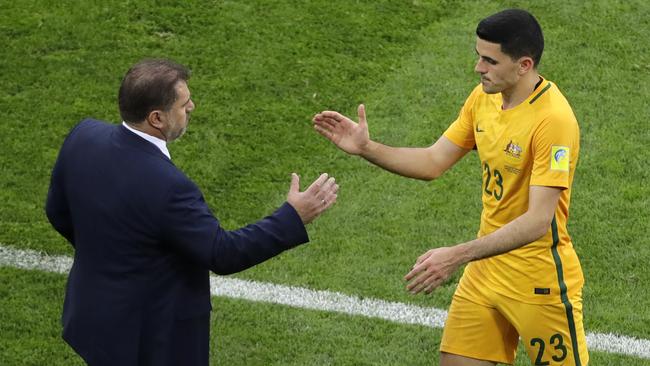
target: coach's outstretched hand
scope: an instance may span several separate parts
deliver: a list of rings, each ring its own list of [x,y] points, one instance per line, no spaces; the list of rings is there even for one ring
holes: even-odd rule
[[[359,104],[358,111],[359,123],[354,122],[349,118],[335,111],[324,111],[315,115],[312,120],[314,128],[316,131],[331,141],[342,150],[353,155],[362,155],[370,141],[369,136],[369,132],[365,114],[365,105]]]
[[[289,192],[287,197],[287,201],[296,211],[305,225],[311,222],[323,212],[336,202],[337,194],[339,187],[336,183],[334,177],[329,177],[327,173],[324,173],[311,184],[304,192],[300,192],[299,187],[299,177],[296,173],[292,173],[292,178]]]

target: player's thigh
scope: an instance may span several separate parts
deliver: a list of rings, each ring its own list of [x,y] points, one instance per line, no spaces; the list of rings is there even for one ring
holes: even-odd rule
[[[441,344],[441,361],[454,358],[444,354],[455,355],[470,359],[504,363],[512,363],[515,356],[519,336],[516,330],[495,308],[477,303],[455,293],[452,300],[443,332]],[[443,363],[443,365],[465,365],[464,363]],[[480,366],[486,363],[475,363]],[[470,362],[466,365],[474,365]]]
[[[589,359],[586,345],[586,341],[583,324],[582,303],[580,296],[560,304],[546,305],[519,304],[511,321],[516,327],[533,365],[579,365],[583,366],[587,365]]]
[[[480,360],[475,359],[463,356],[442,352],[440,356],[440,366],[494,366],[498,364],[496,362]]]

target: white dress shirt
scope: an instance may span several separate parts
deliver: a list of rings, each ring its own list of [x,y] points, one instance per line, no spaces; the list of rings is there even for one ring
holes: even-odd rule
[[[130,131],[136,134],[149,142],[153,144],[166,156],[171,160],[171,157],[166,145],[166,141],[163,140],[156,137],[135,129],[131,127],[123,120],[122,125]]]

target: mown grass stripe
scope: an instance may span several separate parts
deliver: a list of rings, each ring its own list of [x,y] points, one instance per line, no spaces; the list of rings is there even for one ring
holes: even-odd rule
[[[211,276],[211,294],[216,296],[277,304],[306,309],[335,312],[358,316],[377,318],[403,324],[412,324],[441,329],[446,318],[446,311],[435,308],[428,308],[396,302],[389,302],[377,299],[361,298],[336,292],[324,291],[216,276]],[[72,264],[72,258],[64,256],[52,256],[36,251],[15,249],[0,245],[0,266],[8,266],[17,268],[67,274]],[[650,359],[650,340],[640,339],[608,333],[587,333],[587,344],[591,350],[612,353],[616,353]]]

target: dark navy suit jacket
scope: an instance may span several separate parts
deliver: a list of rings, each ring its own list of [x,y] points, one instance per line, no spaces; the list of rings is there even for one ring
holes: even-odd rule
[[[224,231],[206,204],[198,187],[189,179],[154,145],[121,126],[88,119],[83,121],[72,130],[64,142],[53,170],[45,211],[51,223],[75,248],[74,262],[69,275],[63,311],[63,337],[89,365],[207,365],[209,349],[209,316],[211,308],[209,282],[209,270],[219,274],[229,274],[244,270],[308,240],[307,234],[300,218],[292,206],[286,203],[271,215],[253,224],[234,231]]]

